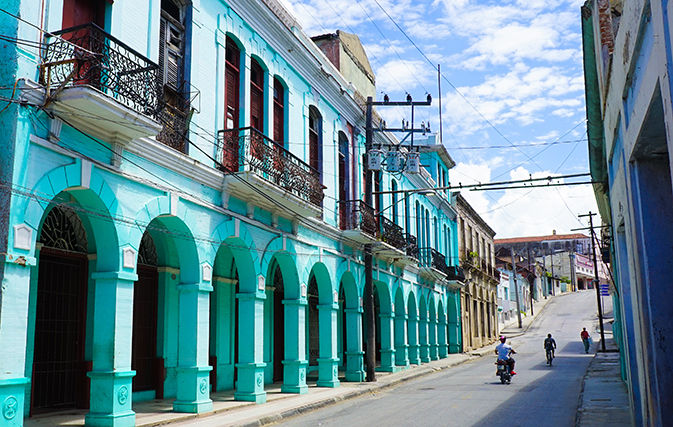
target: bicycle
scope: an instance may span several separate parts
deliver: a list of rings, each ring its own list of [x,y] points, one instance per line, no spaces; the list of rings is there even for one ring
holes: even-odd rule
[[[550,366],[552,366],[553,356],[552,354],[553,350],[548,348],[547,350],[546,348],[546,354],[547,364]]]

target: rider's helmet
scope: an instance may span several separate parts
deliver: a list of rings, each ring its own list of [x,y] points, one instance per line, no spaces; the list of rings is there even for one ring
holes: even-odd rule
[[[506,339],[506,337],[504,336],[500,336],[499,340],[503,343],[505,343]]]

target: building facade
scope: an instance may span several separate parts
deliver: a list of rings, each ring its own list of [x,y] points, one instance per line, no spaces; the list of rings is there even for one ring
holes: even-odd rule
[[[375,174],[375,190],[393,192],[377,196],[373,207],[363,203],[366,149],[364,97],[310,39],[278,1],[66,0],[9,0],[0,16],[0,32],[16,41],[1,46],[0,85],[9,104],[0,111],[3,134],[0,164],[0,282],[0,402],[4,402],[0,426],[20,426],[29,415],[71,408],[88,408],[86,426],[134,426],[133,401],[170,398],[175,412],[205,413],[212,409],[211,393],[233,389],[237,400],[265,403],[265,385],[278,382],[286,393],[306,393],[309,376],[321,387],[338,387],[341,381],[364,381],[366,345],[376,352],[377,370],[391,371],[441,358],[461,350],[460,297],[456,212],[445,191],[426,195],[408,191],[446,181],[453,163],[444,148],[428,141],[421,153],[422,173]],[[376,325],[363,322],[364,247],[372,245]],[[393,145],[392,136],[376,132],[375,143]],[[368,327],[376,328],[376,345],[363,339]]]
[[[498,323],[498,285],[500,280],[499,273],[495,266],[494,249],[493,239],[495,232],[476,212],[460,193],[452,193],[458,216],[458,228],[459,256],[466,280],[466,285],[461,292],[463,347],[464,351],[478,348],[496,341],[499,333]]]
[[[673,397],[669,385],[673,380],[673,372],[668,361],[670,353],[666,340],[673,332],[673,296],[669,285],[673,250],[669,242],[673,239],[673,181],[671,167],[673,108],[673,87],[671,83],[673,48],[671,33],[673,10],[670,2],[589,0],[582,6],[582,18],[587,124],[591,173],[601,221],[593,224],[603,226],[607,243],[605,255],[609,254],[614,279],[615,339],[620,348],[623,377],[628,386],[634,426],[665,426],[673,416]]]

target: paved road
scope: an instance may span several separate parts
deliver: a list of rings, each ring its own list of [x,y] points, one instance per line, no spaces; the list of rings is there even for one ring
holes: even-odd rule
[[[494,357],[485,357],[436,374],[423,377],[393,388],[383,390],[377,394],[365,396],[274,424],[280,426],[323,426],[328,427],[387,426],[487,426],[538,427],[542,425],[570,427],[574,425],[582,378],[593,356],[592,352],[585,355],[579,334],[583,326],[591,331],[596,317],[596,299],[594,291],[585,291],[554,298],[523,336],[512,338],[511,343],[517,352],[516,375],[510,385],[501,385],[495,374]],[[553,367],[546,367],[543,340],[547,333],[552,333],[558,346]],[[599,336],[592,334],[597,342]]]

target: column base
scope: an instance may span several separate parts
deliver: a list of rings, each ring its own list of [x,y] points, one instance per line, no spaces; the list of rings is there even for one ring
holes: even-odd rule
[[[173,403],[173,411],[183,413],[202,413],[212,411],[212,401],[209,397],[210,386],[209,381],[210,372],[212,368],[211,366],[197,367],[179,367],[176,370],[178,387],[177,398]]]
[[[340,386],[340,382],[338,379],[338,366],[339,358],[318,358],[319,368],[319,378],[316,384],[319,387],[324,387],[335,388]]]
[[[366,374],[364,368],[364,351],[346,351],[345,354],[346,361],[346,365],[345,380],[349,382],[362,382],[366,378]]]
[[[135,375],[135,371],[91,371],[86,374],[91,380],[91,387],[90,410],[86,415],[85,420],[85,426],[104,427],[120,427],[135,426],[136,420],[135,414],[132,410],[132,379]]]
[[[130,411],[125,413],[109,414],[92,413],[92,412],[87,413],[85,417],[85,426],[106,427],[112,426],[117,427],[132,427],[136,425],[136,415],[134,411]]]
[[[0,425],[11,427],[19,427],[23,426],[25,402],[26,387],[30,382],[29,378],[23,377],[19,378],[0,380],[0,409],[1,413],[0,420]]]
[[[308,365],[308,361],[302,360],[283,360],[284,369],[283,384],[281,388],[282,392],[287,393],[304,394],[308,392],[308,387],[306,383],[306,369]]]
[[[238,370],[237,390],[234,395],[235,400],[254,402],[258,404],[265,403],[267,400],[267,395],[264,389],[264,369],[267,365],[264,363],[240,363],[235,366]]]

